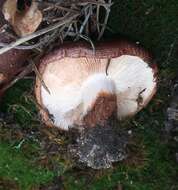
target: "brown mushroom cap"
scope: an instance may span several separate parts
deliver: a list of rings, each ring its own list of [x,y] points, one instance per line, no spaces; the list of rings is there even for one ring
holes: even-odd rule
[[[148,89],[148,94],[146,94],[147,89],[142,89],[143,83],[140,89],[140,94],[136,91],[134,95],[134,99],[137,93],[137,98],[139,98],[138,96],[143,94],[143,98],[141,95],[141,106],[135,106],[137,100],[133,99],[134,103],[133,110],[126,114],[126,113],[120,115],[118,114],[118,118],[133,115],[146,105],[150,100],[156,91],[156,67],[151,56],[147,51],[135,44],[127,41],[117,40],[115,41],[98,43],[95,47],[96,49],[95,54],[88,44],[79,42],[77,43],[67,43],[44,57],[41,61],[39,66],[39,70],[42,76],[43,80],[49,91],[47,92],[37,77],[36,82],[35,92],[41,115],[44,122],[49,126],[55,126],[64,129],[68,129],[68,127],[60,126],[60,121],[57,125],[53,119],[55,119],[50,117],[55,109],[56,113],[58,109],[57,105],[64,108],[63,112],[57,114],[66,125],[71,125],[78,124],[76,125],[85,124],[83,120],[87,120],[87,124],[91,123],[96,125],[101,118],[95,114],[90,114],[94,109],[97,113],[96,106],[90,106],[89,110],[85,110],[85,103],[81,103],[80,96],[81,87],[83,86],[84,81],[87,81],[90,76],[94,76],[94,74],[99,74],[104,75],[93,80],[101,82],[93,92],[99,93],[102,91],[97,91],[102,85],[102,77],[106,77],[106,82],[110,77],[111,81],[106,86],[105,90],[113,83],[115,87],[111,88],[109,92],[110,96],[108,97],[104,96],[103,102],[105,102],[107,106],[105,109],[111,111],[105,114],[101,114],[106,120],[114,109],[109,109],[111,104],[115,107],[113,101],[107,104],[108,100],[112,100],[113,95],[117,95],[117,106],[121,106],[116,110],[122,110],[122,97],[124,93],[121,94],[114,92],[114,88],[118,88],[119,82],[117,85],[117,77],[111,76],[113,72],[113,68],[119,69],[122,57],[126,60],[126,65],[128,60],[133,67],[138,61],[138,65],[143,66],[143,71],[148,68],[149,77],[144,79],[150,81],[150,89]],[[97,109],[100,110],[104,105],[98,106],[97,101],[101,99],[96,96],[93,101],[89,100],[87,105],[97,105]],[[67,91],[66,95],[63,88],[67,88],[67,85],[73,85],[74,83],[75,89]],[[91,83],[91,86],[86,88],[88,91],[85,96],[87,96],[95,85]],[[70,111],[65,108],[65,101],[68,102],[69,108],[71,107]],[[54,102],[50,105],[51,101],[47,102],[50,98]],[[61,102],[62,103],[58,105],[54,100]],[[64,95],[64,99],[59,101],[59,97],[63,97]],[[124,79],[120,78],[121,82]],[[75,101],[71,104],[70,101]],[[136,59],[136,62],[132,61]],[[121,76],[121,73],[117,74]],[[66,99],[68,95],[69,99]],[[121,99],[118,97],[121,96]],[[87,116],[91,115],[91,117]]]

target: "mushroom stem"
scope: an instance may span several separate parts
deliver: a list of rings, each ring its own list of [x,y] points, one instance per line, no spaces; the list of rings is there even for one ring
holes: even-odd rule
[[[113,81],[108,77],[105,74],[99,73],[95,74],[94,74],[88,77],[89,78],[85,81],[84,82],[82,86],[82,96],[84,109],[85,113],[89,110],[91,110],[91,108],[98,97],[101,93],[112,94],[116,93],[115,92],[115,86]]]
[[[116,104],[115,85],[112,79],[105,75],[107,74],[100,73],[96,73],[88,77],[86,81],[85,80],[82,86],[82,97],[83,103],[84,121],[85,124],[90,126],[94,126],[97,124],[101,124],[114,112],[116,108]]]

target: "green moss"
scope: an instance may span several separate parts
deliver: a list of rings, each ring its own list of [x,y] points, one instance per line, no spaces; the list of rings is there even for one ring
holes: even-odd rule
[[[0,154],[1,152],[0,159],[0,176],[2,176],[5,178],[13,180],[18,184],[21,189],[26,190],[31,188],[32,186],[37,185],[44,184],[53,179],[53,173],[43,168],[37,167],[32,165],[29,160],[26,159],[22,153],[16,150],[5,143],[0,142]]]
[[[16,83],[13,87],[9,89],[3,98],[3,101],[0,108],[3,112],[6,112],[14,115],[14,117],[17,122],[18,123],[25,126],[29,125],[38,118],[36,117],[38,116],[36,107],[34,102],[33,91],[33,82],[30,80],[21,80],[20,82]]]

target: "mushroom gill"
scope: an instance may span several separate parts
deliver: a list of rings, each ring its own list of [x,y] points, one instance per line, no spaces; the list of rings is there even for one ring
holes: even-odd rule
[[[35,91],[37,100],[42,118],[45,123],[50,126],[55,126],[62,129],[67,130],[75,125],[80,126],[84,125],[86,126],[93,127],[98,124],[102,125],[116,111],[118,119],[121,119],[133,115],[143,108],[149,102],[156,91],[156,80],[155,75],[156,69],[151,67],[152,59],[148,52],[134,44],[128,42],[119,41],[115,42],[108,42],[97,44],[95,55],[86,44],[78,43],[72,45],[67,44],[51,53],[43,58],[40,63],[39,68],[45,87],[41,82],[41,80],[37,78]]]

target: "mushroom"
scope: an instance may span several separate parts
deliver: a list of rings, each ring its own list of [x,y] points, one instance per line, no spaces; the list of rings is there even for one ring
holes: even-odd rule
[[[4,17],[13,27],[13,28],[17,35],[22,36],[24,36],[32,33],[35,32],[38,27],[42,21],[42,14],[40,10],[38,10],[38,4],[33,0],[30,4],[30,1],[10,0],[6,0],[6,2],[4,3],[2,11],[4,15]],[[20,6],[21,4],[23,5],[24,3],[24,6]]]
[[[66,44],[45,56],[40,62],[39,67],[39,71],[41,75],[41,80],[37,77],[36,81],[35,92],[41,115],[44,122],[49,126],[55,126],[61,129],[66,130],[74,126],[82,126],[93,127],[98,124],[102,126],[115,111],[117,114],[117,118],[120,119],[126,118],[132,116],[146,106],[156,92],[157,81],[156,78],[157,69],[150,54],[145,50],[137,45],[126,41],[117,40],[113,42],[105,42],[97,44],[95,52],[92,51],[87,44],[79,42],[77,43]]]

